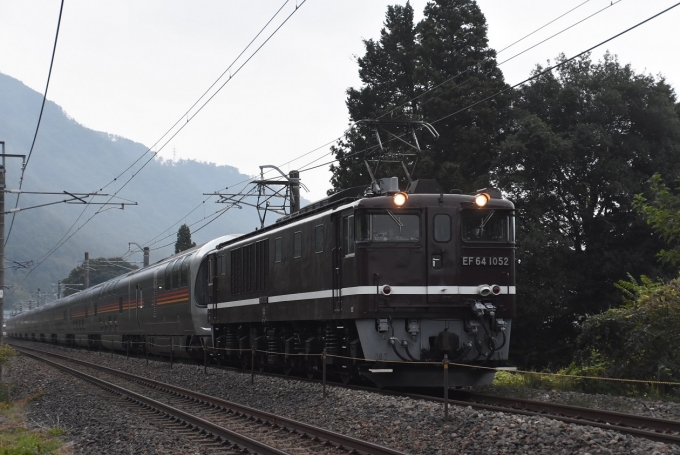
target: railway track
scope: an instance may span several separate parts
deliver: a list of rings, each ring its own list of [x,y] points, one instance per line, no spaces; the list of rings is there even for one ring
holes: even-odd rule
[[[470,392],[450,391],[448,404],[458,406],[469,406],[476,409],[498,412],[514,413],[523,415],[547,417],[567,423],[592,426],[623,433],[664,443],[680,445],[680,422],[674,420],[654,418],[650,417],[568,405],[508,397],[494,396]],[[404,394],[412,398],[433,400],[444,403],[444,399],[428,394]]]
[[[523,415],[548,417],[567,423],[582,425],[588,425],[665,443],[680,445],[680,421],[656,418],[561,404],[531,400],[487,395],[471,392],[464,392],[451,390],[447,404],[456,406],[471,407],[476,409],[519,414]],[[335,383],[334,386],[345,387],[390,395],[405,396],[444,403],[445,399],[435,396],[439,391],[430,394],[418,394],[378,390],[366,387],[356,386],[346,386]],[[275,374],[271,376],[285,376]],[[307,379],[295,377],[299,380]]]
[[[25,355],[47,363],[61,370],[80,378],[122,398],[126,403],[141,406],[148,416],[163,421],[173,429],[191,438],[214,453],[249,453],[267,455],[292,455],[318,453],[327,455],[344,454],[404,455],[398,451],[276,415],[168,384],[46,351],[14,345],[15,349]],[[54,358],[96,371],[95,376],[43,356]],[[126,382],[125,387],[119,384],[122,379]]]

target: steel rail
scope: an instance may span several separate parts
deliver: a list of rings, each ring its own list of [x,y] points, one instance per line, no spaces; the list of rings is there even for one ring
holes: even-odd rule
[[[532,400],[488,395],[468,392],[470,400],[481,403],[526,410],[554,415],[559,415],[627,427],[650,429],[661,432],[673,432],[680,433],[680,421],[650,417],[611,411],[554,403]]]
[[[465,392],[470,395],[468,399],[462,400],[449,399],[449,404],[497,412],[507,412],[529,416],[545,417],[577,425],[586,425],[619,432],[660,442],[680,445],[680,435],[664,433],[661,431],[678,431],[678,422],[670,420],[651,418],[647,417],[601,410],[528,400],[491,396]],[[434,397],[426,395],[409,395],[415,397],[443,402],[443,398]],[[488,402],[482,402],[476,401],[476,397],[488,397]],[[519,409],[512,404],[520,404],[524,407]]]
[[[680,432],[680,422],[676,421],[594,409],[529,400],[485,395],[472,392],[464,392],[452,391],[448,400],[449,405],[468,407],[495,412],[509,412],[522,415],[552,418],[556,420],[579,425],[587,425],[644,438],[659,442],[680,445],[680,436],[663,432]],[[432,401],[443,402],[443,398],[428,394],[407,393],[373,389],[359,386],[344,386],[340,384],[334,385],[359,390],[370,391],[387,395],[401,396]],[[75,362],[83,362],[76,359],[64,357]],[[303,378],[295,378],[299,380],[306,380]]]
[[[236,413],[294,432],[325,441],[337,447],[341,447],[351,453],[371,455],[404,455],[404,453],[393,449],[338,433],[274,414],[176,386],[129,373],[50,352],[37,349],[14,345],[15,349],[21,351],[28,350],[38,352],[69,361],[88,367],[126,378],[139,383],[144,383],[159,390],[186,396],[188,398],[219,407],[227,408]]]
[[[84,380],[112,393],[119,395],[125,399],[155,410],[177,421],[182,422],[191,427],[198,428],[224,441],[228,441],[252,452],[262,455],[292,455],[276,448],[230,430],[203,419],[147,397],[122,387],[79,371],[22,349],[17,349],[25,355],[47,363],[52,366]]]

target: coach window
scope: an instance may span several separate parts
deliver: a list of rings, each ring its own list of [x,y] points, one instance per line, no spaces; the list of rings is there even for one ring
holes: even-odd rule
[[[302,248],[301,231],[299,231],[294,233],[294,258],[300,258],[302,255]]]
[[[282,238],[280,237],[275,239],[275,256],[274,254],[275,263],[279,263],[282,262]]]
[[[355,245],[354,222],[354,217],[355,216],[351,215],[344,218],[344,224],[345,246],[345,255],[353,255],[355,252]]]
[[[180,272],[181,278],[181,287],[186,287],[188,283],[189,269],[189,261],[190,255],[188,255],[184,257],[184,258],[181,265],[181,274]]]
[[[324,228],[323,224],[315,227],[315,253],[319,253],[323,252],[324,244]]]
[[[165,270],[164,289],[167,291],[171,289],[172,289],[172,262],[168,262],[165,266]]]
[[[175,289],[179,287],[180,283],[180,275],[181,259],[177,259],[173,264],[172,271],[172,275],[173,289]]]
[[[434,216],[434,240],[438,242],[446,242],[450,241],[451,237],[451,220],[449,214],[438,214]]]

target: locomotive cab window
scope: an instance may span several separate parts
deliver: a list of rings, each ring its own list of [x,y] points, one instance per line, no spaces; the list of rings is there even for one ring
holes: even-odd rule
[[[419,215],[411,213],[395,213],[389,209],[384,211],[364,213],[358,216],[357,229],[358,227],[358,241],[364,241],[381,242],[385,241],[394,242],[416,242],[420,240],[420,219]]]
[[[493,210],[466,210],[461,212],[461,232],[463,240],[467,242],[482,242],[515,243],[514,220],[514,215],[511,211]]]

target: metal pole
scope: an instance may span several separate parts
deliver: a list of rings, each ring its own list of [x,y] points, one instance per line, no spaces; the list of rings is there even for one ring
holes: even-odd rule
[[[5,192],[5,161],[5,141],[0,141],[2,155],[2,161],[0,167],[0,344],[3,344],[4,322],[4,255],[5,233]]]
[[[322,367],[323,375],[323,398],[325,399],[327,395],[326,392],[326,349],[324,348],[322,355],[322,363],[323,363]]]
[[[289,179],[291,182],[290,190],[291,188],[290,199],[290,213],[292,214],[298,212],[300,209],[300,186],[299,171],[295,170],[289,172]]]
[[[130,342],[131,341],[127,340],[126,345],[126,360],[129,359],[129,348]]]
[[[203,347],[204,353],[204,375],[207,375],[207,350],[206,346]]]
[[[57,294],[57,298],[58,300],[61,299],[61,295],[62,285],[61,280],[58,281]]]
[[[143,250],[143,265],[144,267],[148,267],[149,266],[150,258],[150,248],[148,247],[144,247]]]
[[[170,361],[170,366],[171,370],[173,368],[173,364],[174,344],[174,340],[171,336],[171,344]]]
[[[145,338],[145,356],[146,364],[148,367],[148,342]]]
[[[444,403],[445,417],[445,421],[448,421],[448,368],[449,364],[448,355],[445,353],[443,362],[444,364]]]

